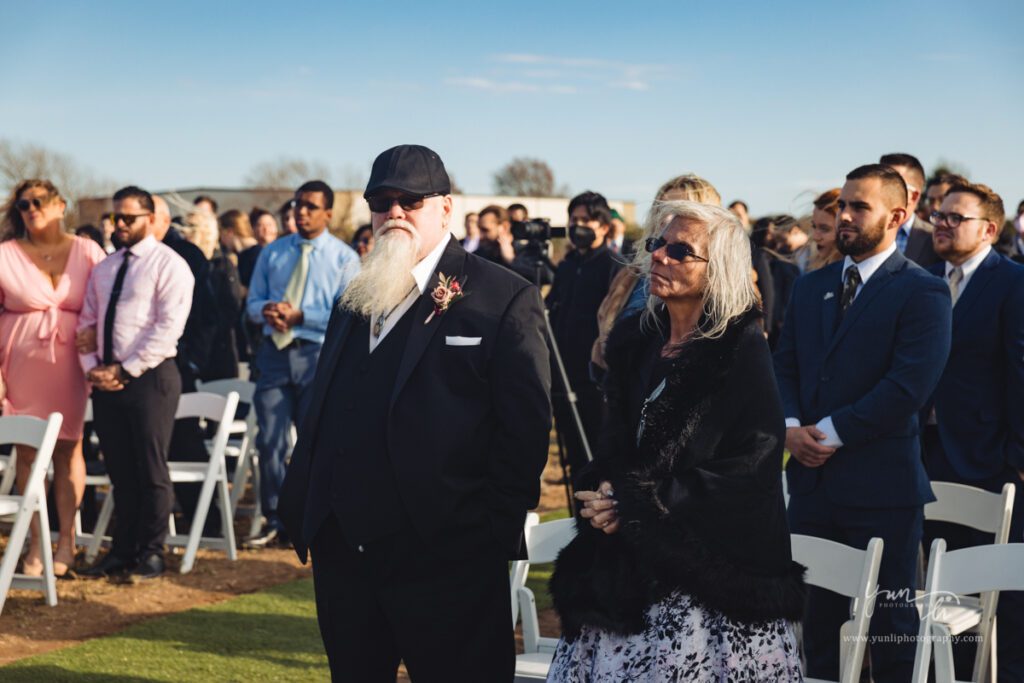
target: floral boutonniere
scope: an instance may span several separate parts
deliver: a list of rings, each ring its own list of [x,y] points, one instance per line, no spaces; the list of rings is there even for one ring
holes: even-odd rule
[[[440,316],[444,314],[452,304],[463,298],[465,294],[462,284],[457,281],[454,276],[445,276],[444,273],[439,273],[439,282],[433,290],[431,296],[435,308],[423,323],[428,325],[435,316]]]

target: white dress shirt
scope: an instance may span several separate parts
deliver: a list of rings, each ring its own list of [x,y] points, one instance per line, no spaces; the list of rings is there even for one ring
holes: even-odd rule
[[[379,336],[374,337],[372,319],[369,334],[369,350],[371,354],[378,345],[396,325],[402,317],[426,291],[428,287],[434,284],[430,280],[451,237],[450,233],[446,233],[431,252],[414,266],[411,273],[416,285],[401,303],[387,316]]]
[[[861,277],[861,282],[854,295],[854,301],[860,293],[867,282],[878,270],[881,266],[897,249],[895,241],[890,247],[878,254],[869,257],[857,263],[849,256],[845,257],[841,274],[841,284],[844,280],[848,267],[853,266],[857,268]],[[836,431],[831,416],[826,416],[814,426],[827,436],[818,443],[824,446],[839,449],[843,444]],[[802,426],[797,418],[788,417],[786,421],[786,428]]]
[[[991,249],[991,245],[986,245],[981,252],[971,257],[960,266],[963,274],[959,287],[959,291],[961,295],[966,288],[972,276],[987,257]],[[950,274],[955,267],[954,265],[947,261],[945,264],[945,277],[948,284]]]

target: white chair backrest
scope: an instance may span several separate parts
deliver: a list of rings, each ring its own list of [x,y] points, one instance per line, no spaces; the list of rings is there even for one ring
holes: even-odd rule
[[[1024,590],[1024,544],[1018,543],[977,546],[946,552],[944,539],[936,539],[932,547],[932,558],[929,565],[938,558],[938,565],[928,592],[967,594],[1010,590],[1017,591]]]
[[[222,457],[230,435],[231,424],[234,418],[238,402],[238,394],[232,391],[226,396],[204,392],[194,392],[181,394],[176,412],[175,419],[200,418],[216,421],[219,425],[213,441],[212,457],[219,453]]]
[[[87,423],[92,422],[94,418],[93,415],[93,407],[91,399],[87,399],[84,417],[84,422]]]
[[[881,554],[881,539],[872,539],[867,550],[860,550],[832,541],[816,537],[793,534],[791,538],[792,555],[795,561],[807,567],[805,581],[812,585],[827,589],[848,597],[860,597],[866,571],[870,569],[870,560],[877,544],[879,562]],[[877,579],[877,563],[874,572]]]
[[[550,563],[555,561],[558,554],[576,535],[575,524],[572,518],[537,524],[531,527],[527,527],[526,538],[528,557],[530,564]]]
[[[222,379],[208,382],[196,381],[197,391],[204,392],[213,393],[224,396],[231,392],[237,393],[239,397],[239,402],[245,404],[252,404],[254,397],[256,385],[252,382],[239,379]]]
[[[1015,490],[1012,484],[1005,484],[1001,495],[970,486],[946,482],[932,482],[932,488],[937,500],[924,506],[924,513],[927,520],[955,523],[973,528],[984,532],[997,534],[995,543],[1007,543],[1009,531],[1009,523],[1014,501]]]
[[[0,416],[0,444],[22,445],[36,449],[37,453],[25,489],[20,494],[24,496],[27,492],[43,486],[43,481],[48,470],[63,418],[62,414],[54,412],[50,414],[46,420],[29,416]]]

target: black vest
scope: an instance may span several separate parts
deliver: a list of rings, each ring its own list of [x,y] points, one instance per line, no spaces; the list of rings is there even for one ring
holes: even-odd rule
[[[354,547],[403,530],[407,524],[387,444],[387,426],[390,401],[414,315],[415,304],[370,354],[369,351],[369,321],[364,319],[354,322],[348,334],[324,400],[325,407],[317,428],[313,458],[311,500],[307,502],[307,533],[315,534],[326,516],[328,506],[334,513],[347,541]]]

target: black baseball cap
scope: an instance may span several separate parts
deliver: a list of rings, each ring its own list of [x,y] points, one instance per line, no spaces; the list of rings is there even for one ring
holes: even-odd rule
[[[445,167],[438,154],[425,146],[417,145],[398,145],[383,152],[374,160],[371,173],[363,198],[369,198],[379,191],[385,189],[397,190],[414,195],[446,195],[451,193],[451,183]]]

